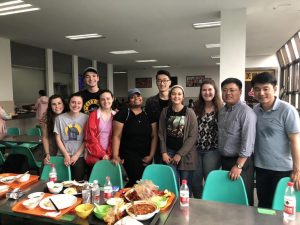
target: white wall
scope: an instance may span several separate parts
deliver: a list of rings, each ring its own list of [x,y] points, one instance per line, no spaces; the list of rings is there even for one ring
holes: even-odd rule
[[[278,61],[276,55],[274,54],[275,55],[267,56],[263,56],[247,57],[246,60],[246,68],[276,68],[279,72],[280,70],[280,69]]]

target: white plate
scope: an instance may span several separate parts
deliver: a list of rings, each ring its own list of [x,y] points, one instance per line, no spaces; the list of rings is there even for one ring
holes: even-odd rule
[[[7,185],[0,185],[0,192],[3,192],[8,190],[9,188],[9,186]]]
[[[63,192],[65,194],[74,195],[81,194],[77,192],[76,188],[72,187],[68,187],[70,188],[66,188]]]
[[[3,178],[2,179],[1,177],[0,182],[9,184],[10,183],[14,182],[16,178],[16,176],[8,176]]]
[[[62,194],[57,194],[59,195],[54,195],[46,198],[41,201],[39,205],[42,208],[46,210],[55,210],[54,206],[53,205],[50,201],[49,198],[51,198],[53,202],[54,202],[58,209],[64,209],[69,207],[76,203],[77,199],[78,198],[72,195]]]
[[[37,198],[35,199],[40,198],[43,196],[44,196],[45,193],[43,192],[35,192],[30,194],[29,193],[28,198]]]

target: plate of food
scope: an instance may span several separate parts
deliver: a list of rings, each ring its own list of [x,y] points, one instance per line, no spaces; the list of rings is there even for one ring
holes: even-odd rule
[[[113,197],[115,198],[111,198],[106,201],[107,204],[111,206],[119,205],[120,204],[124,202],[124,200],[123,199],[118,197]]]
[[[59,195],[54,195],[43,199],[39,204],[39,205],[42,209],[49,210],[55,210],[55,208],[51,202],[50,199],[54,202],[58,209],[64,209],[69,207],[76,203],[77,199],[78,198],[72,195],[62,194],[57,194]]]
[[[16,180],[16,176],[6,176],[8,177],[4,177],[0,179],[0,182],[8,184],[14,182]]]
[[[150,201],[146,201],[142,200],[143,201],[136,201],[132,203],[127,205],[126,210],[127,214],[131,216],[133,218],[137,220],[142,221],[147,220],[153,217],[159,210],[156,204]]]
[[[64,194],[73,195],[81,194],[80,192],[79,194],[76,187],[70,187],[66,188],[63,192]]]

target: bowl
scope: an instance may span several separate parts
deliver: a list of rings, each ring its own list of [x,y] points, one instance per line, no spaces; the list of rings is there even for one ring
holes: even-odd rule
[[[63,184],[61,183],[55,183],[51,181],[49,182],[47,182],[47,186],[49,191],[54,194],[57,194],[62,191],[63,187]]]
[[[7,184],[9,184],[15,181],[16,177],[17,176],[9,176],[1,178],[0,182]]]
[[[153,217],[159,210],[156,204],[150,201],[146,201],[140,200],[142,201],[137,201],[132,204],[128,204],[127,208],[126,206],[126,211],[128,215],[137,220],[142,221],[147,220]]]
[[[10,186],[9,188],[9,185],[0,185],[0,192],[4,192],[9,190]]]
[[[28,199],[24,201],[23,201],[22,205],[27,209],[31,210],[35,208],[36,208],[39,203],[39,200],[37,199]]]
[[[89,203],[86,203],[78,205],[75,209],[77,216],[78,216],[83,219],[86,219],[90,214],[93,210],[94,209],[94,205],[93,205]]]
[[[21,182],[25,182],[29,180],[30,176],[30,174],[23,174],[25,175],[21,175],[21,177],[16,180],[21,183]]]
[[[94,213],[96,217],[102,220],[103,220],[103,219],[111,208],[113,207],[109,205],[98,205],[100,206],[96,206],[94,209]]]
[[[42,199],[45,194],[44,192],[34,192],[28,195],[29,200],[30,199]]]
[[[115,197],[117,198],[112,198],[108,199],[106,203],[109,205],[114,206],[120,204],[124,202],[125,201],[121,198]]]

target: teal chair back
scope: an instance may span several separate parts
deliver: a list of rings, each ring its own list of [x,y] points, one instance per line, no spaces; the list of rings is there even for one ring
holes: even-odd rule
[[[19,136],[21,133],[20,128],[12,127],[8,127],[7,130],[7,135],[10,136]]]
[[[57,173],[57,179],[59,182],[64,181],[71,180],[71,172],[70,167],[65,166],[64,161],[64,157],[60,156],[51,156],[50,158],[50,162],[51,164],[55,164],[55,166]],[[47,181],[49,178],[49,174],[51,167],[50,163],[46,165],[44,165],[41,175],[40,179],[43,180]]]
[[[280,180],[276,186],[275,195],[274,193],[272,208],[275,210],[283,210],[284,208],[284,198],[285,190],[287,186],[287,183],[291,181],[290,177],[285,177],[281,179]],[[297,191],[295,192],[296,196],[296,211],[299,212],[300,212],[300,191]]]
[[[26,133],[27,135],[32,136],[42,136],[41,129],[37,127],[33,127],[35,128],[29,128]]]
[[[106,180],[106,176],[109,176],[112,184],[114,186],[118,186],[121,188],[125,187],[124,186],[122,177],[122,173],[120,165],[114,165],[111,161],[107,160],[100,160],[94,165],[90,176],[89,181],[91,184],[93,181],[94,180],[98,180],[98,183],[102,186],[104,185]]]
[[[4,165],[4,161],[5,161],[4,157],[1,151],[0,152],[0,166],[3,166]]]
[[[144,180],[151,180],[155,185],[159,186],[160,191],[161,190],[165,190],[166,189],[172,192],[176,195],[177,198],[178,194],[178,187],[176,179],[176,177],[173,171],[170,167],[166,165],[156,164],[151,164],[146,167],[143,173],[142,178]]]
[[[11,149],[10,154],[22,154],[26,156],[27,156],[29,165],[31,169],[37,170],[38,172],[38,174],[41,167],[41,162],[36,161],[33,154],[29,148],[22,146],[13,146]]]
[[[220,170],[213,170],[215,171],[210,172],[205,182],[202,198],[203,200],[218,201],[216,202],[230,203],[249,206],[248,205],[248,200],[245,188],[244,183],[241,177],[233,182],[228,176],[228,171]]]

